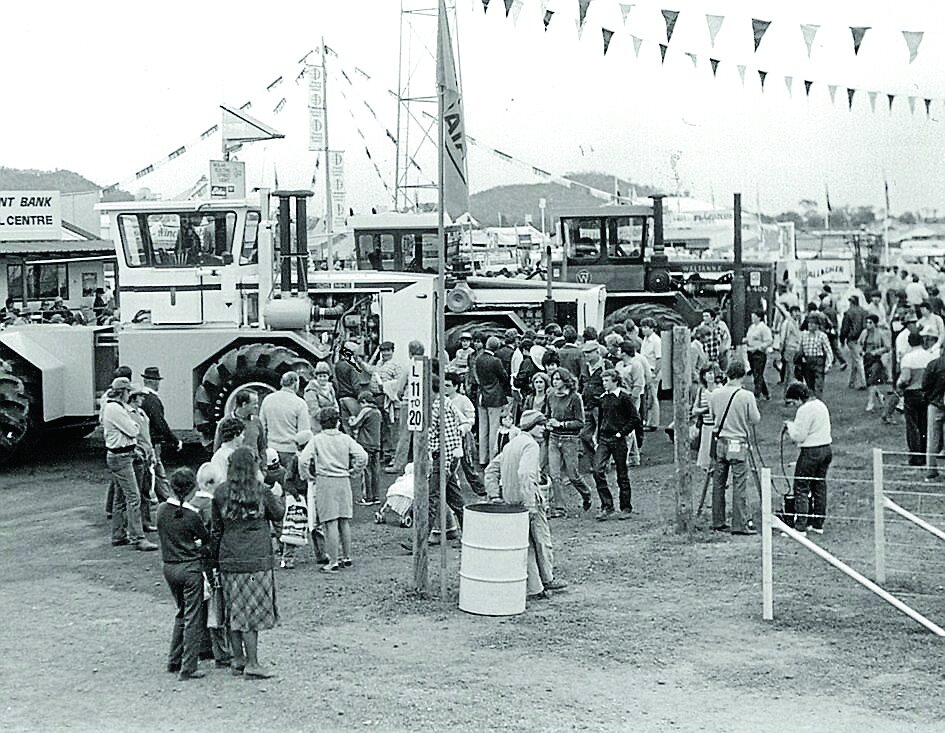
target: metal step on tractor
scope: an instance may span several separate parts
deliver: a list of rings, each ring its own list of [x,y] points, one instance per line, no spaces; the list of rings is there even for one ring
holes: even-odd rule
[[[143,201],[101,204],[116,251],[116,292],[120,321],[112,326],[22,325],[0,331],[0,463],[18,455],[28,460],[30,446],[42,437],[79,438],[96,429],[99,401],[119,364],[131,366],[136,380],[146,367],[157,366],[163,376],[161,394],[169,424],[185,438],[211,442],[217,422],[230,411],[236,393],[249,388],[263,395],[278,389],[281,375],[292,369],[308,381],[317,362],[331,357],[345,340],[356,341],[369,358],[382,340],[396,343],[395,358],[406,362],[406,344],[416,338],[431,354],[436,308],[446,308],[452,339],[462,330],[477,328],[493,333],[511,327],[538,326],[550,317],[579,328],[603,325],[606,289],[600,285],[556,284],[550,302],[540,284],[490,278],[453,281],[444,305],[435,302],[436,258],[450,256],[447,245],[440,249],[419,231],[395,234],[398,255],[386,264],[382,258],[357,257],[359,270],[323,270],[311,263],[306,231],[308,191],[262,191],[252,200]],[[388,235],[366,221],[356,233],[387,249]],[[270,200],[277,201],[275,218],[270,217]],[[406,253],[416,261],[415,267],[404,264]]]

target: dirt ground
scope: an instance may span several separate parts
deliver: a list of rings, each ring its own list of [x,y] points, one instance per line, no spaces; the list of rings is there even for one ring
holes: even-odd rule
[[[635,518],[600,524],[574,507],[571,518],[552,521],[558,572],[571,586],[519,616],[501,619],[470,616],[457,609],[459,549],[449,549],[449,602],[420,598],[411,591],[411,557],[399,544],[410,537],[408,530],[373,524],[369,510],[357,507],[354,530],[355,566],[337,576],[322,576],[309,555],[292,571],[276,571],[281,625],[261,635],[261,655],[279,676],[254,683],[208,667],[208,678],[183,684],[163,669],[173,613],[158,554],[111,547],[103,509],[105,470],[100,445],[93,436],[68,456],[48,451],[27,464],[0,469],[0,619],[1,730],[388,730],[899,731],[945,730],[942,659],[945,643],[785,539],[775,537],[775,621],[761,620],[761,539],[732,538],[707,531],[705,517],[691,540],[674,535],[671,450],[665,435],[648,435],[643,467],[633,470]],[[864,393],[845,390],[846,373],[833,373],[828,380],[836,453],[829,512],[850,518],[833,521],[821,542],[871,575],[870,445],[902,450],[902,421],[890,428],[863,412]],[[890,564],[912,569],[891,579],[912,594],[907,599],[939,623],[945,623],[941,549],[920,567],[912,564],[904,533],[903,544],[890,547]],[[763,405],[762,453],[779,474],[778,435],[786,409],[776,400]],[[438,589],[438,553],[431,554],[431,588]],[[176,460],[195,465],[201,458],[192,452]]]

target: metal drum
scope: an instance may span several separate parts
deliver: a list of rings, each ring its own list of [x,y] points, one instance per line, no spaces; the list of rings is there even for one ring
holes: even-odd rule
[[[492,616],[508,616],[524,613],[526,602],[527,560],[529,529],[528,509],[501,504],[479,503],[464,507],[464,515],[460,575],[459,608],[468,613]]]

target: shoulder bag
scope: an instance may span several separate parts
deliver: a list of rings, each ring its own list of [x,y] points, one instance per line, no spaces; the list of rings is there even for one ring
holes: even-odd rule
[[[713,462],[716,458],[717,450],[717,445],[720,438],[720,433],[732,404],[735,397],[741,389],[739,388],[734,391],[727,404],[721,418],[712,432],[710,446],[710,457]],[[744,455],[737,455],[733,454],[732,449],[734,448],[736,453],[743,452],[748,448],[745,442],[737,439],[730,440],[726,438],[726,454],[728,458],[736,460],[744,460]]]

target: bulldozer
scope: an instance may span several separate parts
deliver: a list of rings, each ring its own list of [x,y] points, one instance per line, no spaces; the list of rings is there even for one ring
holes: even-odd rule
[[[161,394],[169,426],[188,440],[212,441],[217,422],[230,412],[237,392],[253,389],[262,397],[278,389],[281,375],[293,369],[307,382],[317,362],[330,358],[344,341],[357,341],[367,359],[382,340],[395,342],[403,359],[408,341],[418,340],[432,352],[436,309],[447,309],[451,330],[481,328],[491,332],[539,325],[548,311],[546,291],[535,284],[493,279],[452,281],[444,304],[436,303],[436,276],[424,268],[375,268],[359,260],[357,270],[322,270],[311,266],[307,230],[307,203],[312,191],[259,191],[246,199],[123,202],[99,204],[116,251],[116,295],[119,305],[118,322],[108,326],[26,325],[0,330],[0,464],[18,455],[28,457],[30,446],[46,435],[62,440],[83,437],[96,429],[100,396],[107,390],[117,364],[129,365],[137,376],[148,366],[157,366],[164,378]],[[603,325],[606,287],[562,283],[554,288],[552,312],[578,327]],[[410,242],[420,260],[430,259],[429,241],[414,235]],[[446,242],[438,252],[434,242],[431,261],[448,256]]]

